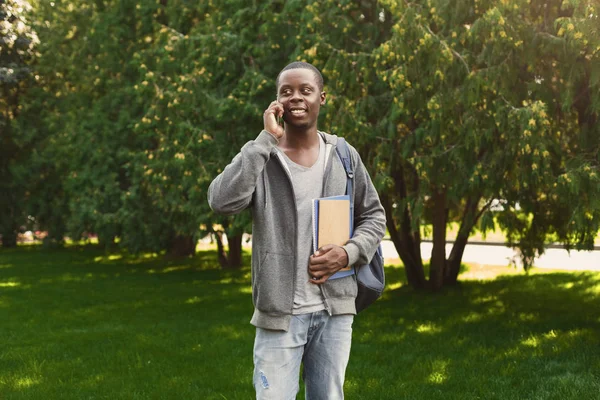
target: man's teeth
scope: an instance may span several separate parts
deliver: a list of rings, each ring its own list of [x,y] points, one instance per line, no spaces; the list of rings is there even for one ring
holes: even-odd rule
[[[302,110],[299,109],[295,110],[291,110],[291,113],[294,114],[301,114],[305,112],[305,110]]]

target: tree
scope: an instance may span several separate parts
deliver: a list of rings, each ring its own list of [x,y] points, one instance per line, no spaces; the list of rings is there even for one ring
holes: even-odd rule
[[[29,65],[36,59],[36,46],[38,42],[37,34],[32,28],[28,19],[31,7],[27,1],[17,0],[7,0],[0,3],[0,89],[2,94],[0,98],[0,194],[0,233],[2,237],[2,246],[7,247],[15,247],[17,242],[17,234],[20,227],[26,223],[26,216],[23,204],[23,199],[27,194],[27,183],[21,179],[23,172],[21,167],[30,154],[31,148],[31,141],[26,132],[20,132],[15,125],[21,111],[23,97],[35,80]]]
[[[274,96],[273,77],[288,60],[287,53],[274,51],[295,39],[291,32],[287,38],[280,33],[294,30],[296,25],[277,14],[292,15],[301,5],[289,6],[279,2],[250,5],[243,2],[212,2],[194,5],[174,0],[140,4],[134,1],[98,1],[92,4],[74,0],[60,3],[39,3],[38,18],[43,38],[43,49],[38,68],[46,95],[31,99],[30,110],[45,109],[37,124],[49,132],[40,167],[54,171],[67,203],[66,224],[69,235],[77,239],[87,232],[98,233],[101,243],[116,244],[133,252],[166,250],[171,255],[192,255],[198,235],[213,233],[220,244],[222,265],[229,267],[241,266],[241,234],[249,229],[249,214],[232,217],[214,216],[207,207],[206,191],[211,180],[244,143],[260,133],[262,111]],[[44,200],[56,192],[56,186],[40,185],[37,198]],[[224,250],[222,234],[227,234],[230,252]],[[66,56],[70,62],[59,62]]]
[[[434,0],[410,2],[364,0],[360,1],[283,2],[278,0],[257,3],[217,0],[195,4],[179,0],[140,3],[132,0],[69,1],[65,2],[35,2],[35,28],[42,39],[35,68],[38,79],[21,106],[17,126],[20,139],[2,134],[20,149],[27,148],[27,163],[2,157],[1,173],[14,175],[3,182],[29,182],[29,188],[10,191],[19,199],[26,199],[28,213],[61,238],[65,231],[74,238],[96,231],[104,244],[121,246],[133,252],[166,250],[171,255],[191,255],[199,235],[213,234],[218,243],[220,262],[225,267],[240,266],[242,233],[250,230],[248,213],[233,217],[216,216],[207,208],[206,193],[209,182],[240,149],[262,129],[262,112],[275,96],[274,77],[289,62],[300,58],[312,62],[324,72],[328,100],[319,126],[349,138],[367,164],[387,212],[389,233],[404,264],[410,284],[419,288],[456,283],[463,252],[473,229],[485,231],[498,224],[507,232],[509,245],[518,247],[527,268],[550,240],[564,243],[567,248],[589,248],[600,226],[598,136],[600,43],[597,12],[590,1],[544,2],[462,0],[451,3]],[[423,231],[431,227],[434,244],[427,280],[420,248]],[[450,255],[445,254],[447,223],[454,221],[461,225]],[[493,202],[503,206],[501,213],[489,210]]]
[[[357,144],[371,170],[388,216],[388,231],[405,266],[410,285],[438,289],[444,285],[456,283],[463,252],[473,229],[488,230],[495,220],[489,206],[498,198],[505,209],[495,219],[507,230],[510,244],[520,248],[526,268],[550,238],[565,243],[567,247],[589,248],[599,227],[598,180],[598,61],[598,15],[589,2],[506,2],[481,1],[353,2],[343,2],[335,9],[329,1],[309,6],[304,17],[311,42],[302,57],[321,65],[330,81],[329,124]],[[431,223],[433,239],[429,281],[425,278],[420,248],[423,225]],[[452,220],[460,223],[459,235],[448,258],[445,253],[447,223]]]

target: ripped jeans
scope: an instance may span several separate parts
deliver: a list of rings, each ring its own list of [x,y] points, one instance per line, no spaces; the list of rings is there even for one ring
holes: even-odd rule
[[[296,398],[299,388],[300,366],[303,362],[303,380],[306,386],[306,400],[344,399],[343,388],[345,373],[349,358],[351,346],[353,315],[342,315],[330,316],[326,310],[312,313],[292,316],[289,330],[285,332],[257,328],[254,347],[254,375],[253,380],[257,399],[291,400]]]

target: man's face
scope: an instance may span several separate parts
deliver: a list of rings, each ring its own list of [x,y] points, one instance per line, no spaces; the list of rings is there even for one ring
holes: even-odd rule
[[[310,128],[316,126],[317,121],[321,105],[325,105],[325,92],[320,91],[317,83],[317,79],[313,71],[305,68],[298,68],[284,71],[279,77],[278,100],[284,107],[284,121],[291,126],[297,128]]]

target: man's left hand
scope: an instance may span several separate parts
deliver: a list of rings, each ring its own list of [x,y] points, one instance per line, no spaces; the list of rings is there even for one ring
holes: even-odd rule
[[[323,284],[332,275],[348,265],[348,256],[345,250],[341,246],[333,245],[325,245],[316,251],[314,254],[310,256],[308,270],[310,278],[310,282],[314,284]]]

